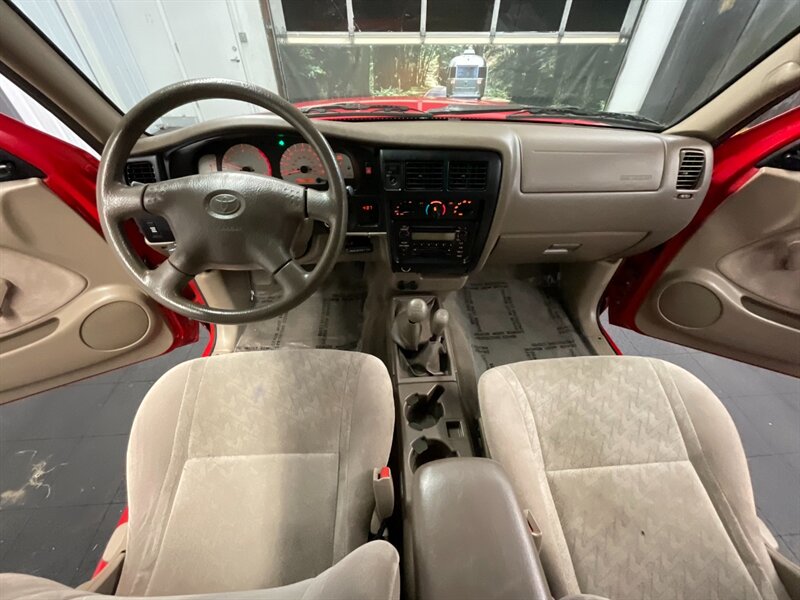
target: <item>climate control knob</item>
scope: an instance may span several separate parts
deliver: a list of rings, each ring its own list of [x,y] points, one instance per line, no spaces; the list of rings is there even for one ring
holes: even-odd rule
[[[437,200],[433,200],[428,203],[425,207],[425,212],[426,216],[434,218],[439,218],[446,215],[447,211],[447,207],[443,201]]]

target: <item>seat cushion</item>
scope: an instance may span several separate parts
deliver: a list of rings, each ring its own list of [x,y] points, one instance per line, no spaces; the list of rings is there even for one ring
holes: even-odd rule
[[[479,383],[480,407],[489,452],[505,467],[522,505],[535,515],[543,532],[542,561],[555,597],[586,592],[615,599],[682,598],[724,599],[787,598],[761,539],[744,451],[732,420],[714,394],[693,375],[665,361],[636,357],[586,357],[523,362],[495,368],[484,373]]]
[[[145,398],[134,421],[128,452],[129,544],[118,593],[125,595],[163,595],[267,588],[286,585],[316,576],[366,541],[374,502],[371,484],[372,470],[387,464],[394,423],[392,386],[385,366],[375,357],[353,352],[299,349],[230,354],[190,361],[173,368],[156,383]]]
[[[399,557],[394,547],[384,541],[375,541],[360,547],[335,565],[313,578],[282,587],[269,589],[194,595],[169,596],[169,600],[399,600]],[[124,599],[117,595],[111,596],[80,591],[42,578],[18,574],[0,574],[0,590],[3,600],[84,600],[110,598]],[[128,595],[127,600],[137,600]]]

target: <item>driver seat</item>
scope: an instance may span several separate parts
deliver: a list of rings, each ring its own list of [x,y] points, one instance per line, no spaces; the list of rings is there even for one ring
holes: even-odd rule
[[[375,357],[359,353],[330,350],[293,349],[231,354],[193,360],[176,366],[159,379],[145,397],[133,424],[127,455],[129,530],[125,560],[116,594],[126,596],[148,596],[217,593],[288,586],[274,597],[283,599],[329,597],[399,598],[398,554],[385,541],[366,544],[375,503],[372,486],[373,469],[387,465],[394,426],[393,390],[385,365]],[[5,594],[14,589],[20,598],[49,582],[37,578],[16,575],[0,578]]]

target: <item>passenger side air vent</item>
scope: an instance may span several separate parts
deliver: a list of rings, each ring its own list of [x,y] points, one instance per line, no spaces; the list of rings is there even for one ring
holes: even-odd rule
[[[442,190],[444,182],[444,161],[417,160],[405,161],[405,190]]]
[[[466,190],[481,191],[486,189],[488,173],[488,163],[485,161],[451,161],[449,164],[448,177],[448,190]]]
[[[158,181],[155,164],[153,159],[146,160],[132,160],[127,163],[125,169],[125,177],[126,181],[130,186],[133,182],[144,183],[153,183]]]
[[[677,190],[696,190],[700,185],[705,167],[705,155],[703,151],[698,149],[685,149],[680,151],[680,163],[676,186]]]

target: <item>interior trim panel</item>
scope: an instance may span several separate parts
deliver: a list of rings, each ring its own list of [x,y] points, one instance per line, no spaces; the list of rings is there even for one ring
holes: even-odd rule
[[[800,210],[800,172],[764,167],[758,173],[714,211],[676,256],[645,299],[636,316],[636,325],[642,333],[687,346],[749,362],[757,358],[758,364],[775,370],[800,376]]]

